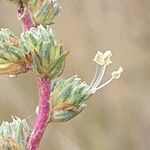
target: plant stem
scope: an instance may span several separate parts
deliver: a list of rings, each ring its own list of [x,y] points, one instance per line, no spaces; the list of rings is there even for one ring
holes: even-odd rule
[[[40,97],[39,104],[39,110],[34,127],[33,131],[30,137],[28,144],[28,150],[38,150],[39,148],[39,146],[43,136],[46,129],[47,124],[49,120],[49,115],[51,111],[51,81],[49,79],[45,78],[39,78],[38,81]]]
[[[31,16],[29,9],[21,3],[20,4],[18,7],[18,17],[20,21],[21,19],[22,23],[23,32],[29,31],[30,29],[30,28],[34,27],[34,23]]]
[[[30,28],[34,26],[34,25],[30,16],[30,14],[28,11],[22,19],[22,24],[24,33],[25,32],[29,30],[30,30]]]
[[[32,132],[28,142],[27,145],[28,150],[38,150],[39,148],[39,146],[43,136],[46,129],[46,127],[50,119],[51,109],[52,105],[51,98],[51,81],[46,77],[42,77],[44,78],[38,78],[39,94],[39,110],[34,127],[33,131]],[[22,3],[20,3],[18,11],[19,15],[18,17],[22,22],[23,31],[25,32],[29,30],[30,30],[31,27],[34,27],[34,21],[33,23],[30,13],[31,12],[27,9],[29,8],[24,7]]]

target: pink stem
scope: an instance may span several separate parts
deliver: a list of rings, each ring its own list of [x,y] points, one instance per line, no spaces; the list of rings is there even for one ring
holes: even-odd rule
[[[39,110],[34,127],[33,131],[30,137],[28,144],[28,150],[38,150],[39,148],[39,146],[43,136],[46,129],[46,127],[48,123],[50,115],[49,115],[51,111],[51,81],[49,79],[45,78],[42,78],[38,79],[39,90],[40,94],[39,106]]]
[[[38,79],[38,83],[40,96],[39,101],[39,110],[34,127],[33,131],[32,132],[30,137],[29,138],[28,145],[27,143],[28,150],[38,150],[39,148],[39,146],[45,131],[50,118],[50,114],[52,105],[51,98],[51,81],[45,77]],[[19,7],[18,12],[20,16],[21,22],[22,20],[23,31],[25,32],[29,30],[30,30],[31,27],[34,27],[34,24],[31,17],[30,12],[27,8],[22,5]]]
[[[33,27],[34,27],[34,23],[31,16],[29,9],[25,6],[22,5],[24,4],[18,6],[18,17],[22,22],[23,33],[24,32],[31,30],[29,29]]]
[[[30,16],[30,14],[28,11],[22,19],[22,24],[24,33],[25,32],[29,30],[30,30],[30,27],[31,29],[34,25],[32,20]]]

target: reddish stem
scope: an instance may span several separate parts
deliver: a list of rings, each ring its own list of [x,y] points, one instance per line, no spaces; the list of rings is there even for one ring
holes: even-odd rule
[[[29,29],[33,27],[34,27],[34,23],[31,16],[29,9],[25,6],[24,7],[22,3],[20,3],[20,5],[18,7],[18,17],[22,22],[23,33],[24,32],[31,30]]]
[[[39,146],[45,131],[50,118],[50,114],[52,105],[51,98],[51,81],[45,77],[38,79],[39,93],[40,98],[39,99],[39,110],[34,127],[33,131],[32,132],[30,137],[29,138],[28,145],[27,143],[28,150],[38,150],[39,148]],[[21,20],[22,21],[23,31],[25,32],[29,30],[30,30],[31,27],[34,27],[34,24],[31,17],[30,12],[26,7],[24,7],[22,3],[21,3],[18,10],[19,16],[18,16]]]
[[[22,21],[23,31],[26,32],[26,31],[30,30],[30,27],[31,29],[34,25],[32,20],[30,16],[30,14],[31,13],[27,12],[22,19]]]
[[[39,91],[40,95],[39,106],[39,110],[34,127],[33,131],[30,137],[28,144],[28,150],[38,150],[39,148],[39,146],[43,136],[46,129],[47,124],[49,120],[49,115],[51,111],[51,81],[49,79],[45,78],[40,78],[39,80],[38,78]]]

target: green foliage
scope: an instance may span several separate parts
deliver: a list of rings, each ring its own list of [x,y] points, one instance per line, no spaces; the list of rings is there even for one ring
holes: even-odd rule
[[[48,26],[45,28],[41,25],[36,28],[31,28],[31,30],[21,35],[21,46],[24,51],[24,53],[29,54],[30,52],[32,56],[33,66],[33,71],[38,77],[46,76],[51,79],[58,77],[61,75],[64,69],[64,67],[67,54],[68,56],[68,51],[63,52],[63,48],[60,42],[57,41],[53,32],[51,28]]]
[[[24,59],[24,55],[20,49],[19,48],[19,38],[12,32],[8,29],[1,29],[0,32],[0,74],[16,75],[22,73],[26,72],[25,62]]]
[[[75,76],[71,77],[66,80],[61,80],[57,81],[57,80],[53,82],[53,89],[52,96],[53,108],[52,117],[52,121],[57,122],[62,122],[67,121],[71,119],[77,115],[82,112],[82,111],[86,106],[87,101],[90,97],[92,94],[90,90],[88,85],[84,82],[81,82],[79,78],[76,77],[78,76]]]
[[[23,6],[29,8],[27,9],[31,12],[31,16],[33,20],[35,25],[40,25],[42,24],[43,26],[50,25],[54,23],[54,18],[60,13],[61,9],[61,7],[57,1],[58,0],[7,0],[15,4]]]
[[[27,3],[27,5],[29,8],[31,12],[32,17],[36,25],[41,25],[39,24],[45,25],[49,25],[54,23],[53,21],[54,19],[59,13],[61,9],[61,7],[56,0],[29,0]]]
[[[13,116],[13,122],[2,122],[1,126],[0,127],[0,148],[3,148],[3,150],[14,150],[16,147],[16,150],[26,150],[27,138],[28,138],[30,134],[30,130],[26,121],[27,120],[22,120],[19,118],[15,117],[15,119]]]

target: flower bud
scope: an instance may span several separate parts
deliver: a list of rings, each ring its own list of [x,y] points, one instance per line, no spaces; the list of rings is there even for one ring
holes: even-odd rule
[[[66,79],[68,80],[54,81],[53,83],[52,102],[53,103],[52,110],[52,122],[62,122],[67,121],[71,119],[77,115],[82,112],[82,111],[86,106],[87,101],[90,96],[92,95],[89,89],[89,87],[85,82],[81,82],[77,76],[73,76],[73,77]]]
[[[53,32],[51,28],[48,26],[45,28],[41,25],[36,28],[31,28],[31,30],[21,35],[21,46],[24,51],[27,55],[31,53],[33,67],[33,71],[35,75],[39,77],[43,77],[45,76],[51,79],[58,77],[61,75],[64,69],[64,67],[67,54],[68,56],[68,51],[63,52],[63,48],[60,42],[57,41]]]
[[[54,23],[53,21],[54,19],[59,13],[61,9],[60,5],[58,4],[57,0],[33,0],[35,1],[31,0],[28,0],[27,5],[27,6],[31,12],[32,19],[33,19],[35,24],[38,25],[42,24],[43,25],[49,25]]]
[[[25,57],[23,53],[19,48],[19,38],[14,35],[9,29],[1,29],[0,32],[0,74],[15,75],[22,73],[28,72],[27,71],[27,70],[25,62]]]
[[[1,134],[0,137],[0,149],[3,150],[20,150],[20,147],[18,143],[13,139],[8,137],[9,138],[4,138]]]
[[[22,120],[16,117],[15,119],[13,116],[13,122],[9,123],[7,122],[3,122],[1,126],[0,127],[0,149],[5,150],[9,150],[7,149],[14,150],[25,150],[27,149],[26,144],[27,144],[27,140],[30,134],[30,130],[27,124],[26,120]]]
[[[60,13],[61,9],[61,7],[57,1],[58,0],[9,0],[7,1],[14,3],[12,4],[16,4],[19,7],[24,8],[28,10],[27,12],[30,12],[30,17],[31,15],[32,20],[36,26],[41,24],[41,25],[45,26],[46,25],[50,25],[54,23],[54,18]],[[26,13],[25,11],[24,13]]]

